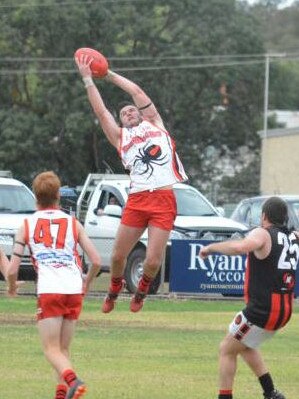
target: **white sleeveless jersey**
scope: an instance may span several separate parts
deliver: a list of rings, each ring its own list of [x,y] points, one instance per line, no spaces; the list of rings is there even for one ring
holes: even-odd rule
[[[122,128],[121,133],[121,140],[119,152],[124,167],[130,172],[131,184],[130,192],[133,193],[148,190],[153,190],[163,186],[171,185],[177,182],[181,182],[187,179],[183,166],[176,152],[174,139],[173,141],[168,132],[154,125],[147,120],[143,120],[139,125],[131,128]]]
[[[49,293],[72,294],[78,294],[82,293],[82,274],[81,263],[76,249],[77,243],[77,238],[76,219],[58,209],[44,209],[36,212],[24,221],[25,225],[25,242],[28,246],[31,254],[32,261],[38,275],[37,284],[37,294]]]

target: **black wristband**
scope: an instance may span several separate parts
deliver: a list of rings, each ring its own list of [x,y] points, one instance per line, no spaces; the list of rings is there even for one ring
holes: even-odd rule
[[[140,110],[138,111],[141,111],[151,106],[152,104],[152,102],[150,102],[150,103],[142,107],[137,108]]]

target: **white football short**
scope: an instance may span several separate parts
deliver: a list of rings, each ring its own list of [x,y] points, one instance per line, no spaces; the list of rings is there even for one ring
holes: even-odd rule
[[[229,327],[229,332],[233,337],[246,346],[254,349],[261,345],[265,341],[271,338],[275,333],[275,331],[269,331],[255,325],[248,321],[244,315],[242,311],[237,313],[234,319]]]

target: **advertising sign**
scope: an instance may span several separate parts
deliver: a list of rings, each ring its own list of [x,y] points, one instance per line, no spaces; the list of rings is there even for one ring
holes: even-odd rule
[[[170,262],[170,271],[169,292],[196,293],[220,293],[230,295],[242,295],[245,276],[245,262],[246,256],[230,256],[218,254],[210,255],[205,261],[199,257],[199,251],[201,247],[210,243],[212,241],[188,240],[172,240]]]
[[[243,295],[243,289],[245,277],[246,261],[246,255],[241,255],[231,256],[219,254],[209,255],[207,259],[203,260],[199,255],[200,248],[212,242],[205,240],[172,240],[170,259],[170,270],[169,291],[181,293],[220,293],[226,295]],[[297,268],[297,275],[295,289],[295,296],[299,297],[299,268]]]

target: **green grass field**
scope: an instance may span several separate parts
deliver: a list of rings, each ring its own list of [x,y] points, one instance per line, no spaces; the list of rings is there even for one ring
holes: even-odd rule
[[[86,381],[88,388],[86,399],[217,399],[218,346],[234,313],[242,307],[242,302],[234,301],[148,300],[142,312],[135,314],[129,312],[129,302],[125,299],[120,300],[115,311],[108,315],[100,313],[101,299],[87,298],[72,347],[72,355],[73,363],[80,377]],[[16,299],[9,299],[3,296],[0,299],[0,352],[1,398],[10,399],[52,399],[54,395],[55,380],[53,372],[43,356],[35,323],[35,298],[21,296]],[[278,387],[285,393],[288,399],[298,398],[299,384],[298,376],[299,358],[299,341],[298,337],[299,309],[297,305],[292,319],[287,328],[262,347],[263,353]],[[251,399],[262,398],[261,390],[255,378],[240,359],[236,378],[234,399]]]

